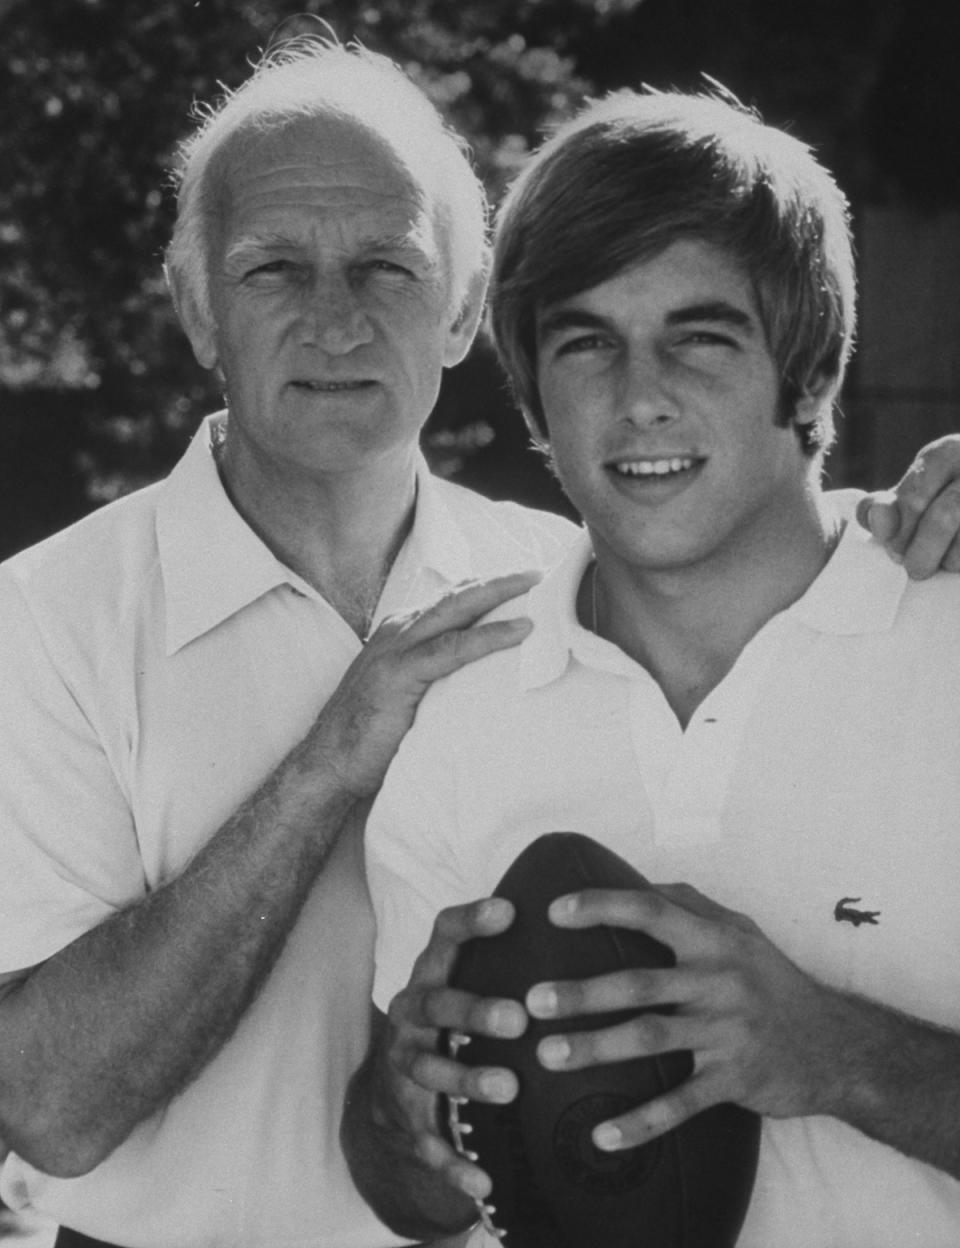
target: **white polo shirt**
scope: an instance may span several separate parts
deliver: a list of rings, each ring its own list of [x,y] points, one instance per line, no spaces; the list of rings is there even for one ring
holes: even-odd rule
[[[0,574],[0,972],[26,968],[47,959],[90,928],[174,877],[303,735],[361,647],[357,637],[326,601],[274,557],[228,502],[212,459],[208,421],[168,480],[110,506],[5,564]],[[15,1208],[30,1208],[94,1237],[134,1248],[377,1248],[402,1242],[375,1219],[355,1191],[340,1152],[337,1133],[346,1081],[366,1050],[373,935],[358,855],[334,853],[263,990],[226,1046],[192,1085],[85,1178],[50,1179],[11,1154],[2,1169],[2,1197]],[[553,563],[576,532],[568,522],[507,503],[496,503],[430,476],[421,463],[415,523],[385,586],[376,617],[423,605],[458,581]]]
[[[368,876],[378,924],[375,1000],[382,1010],[406,980],[439,908],[490,894],[519,851],[541,833],[570,829],[593,836],[630,861],[654,882],[687,881],[730,908],[750,915],[782,950],[814,976],[960,1030],[960,578],[945,576],[915,584],[855,524],[850,524],[827,567],[798,602],[764,626],[683,732],[654,679],[618,649],[577,625],[574,596],[590,553],[585,535],[527,600],[535,630],[519,649],[490,657],[433,687],[396,758],[367,825]],[[955,1248],[960,1242],[960,1183],[827,1117],[765,1122],[758,1182],[738,1248]],[[841,898],[856,898],[855,908],[880,912],[877,924],[840,922],[833,913]]]

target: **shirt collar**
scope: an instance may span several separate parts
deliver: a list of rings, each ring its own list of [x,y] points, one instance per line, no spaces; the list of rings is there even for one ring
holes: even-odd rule
[[[909,581],[906,571],[892,560],[879,543],[854,519],[846,517],[838,545],[828,562],[803,596],[784,613],[786,617],[819,632],[838,635],[881,633],[892,628]]]
[[[468,578],[473,572],[473,560],[470,545],[444,495],[442,484],[431,472],[421,453],[417,463],[417,495],[415,519],[403,556],[414,560],[416,567],[437,573],[444,581],[455,582]]]
[[[582,530],[562,558],[529,593],[527,611],[534,625],[533,631],[520,649],[520,684],[525,690],[541,687],[562,676],[573,660],[592,667],[620,673],[635,671],[635,664],[623,651],[582,626],[576,617],[576,602],[579,586],[593,555],[589,534]]]
[[[840,500],[826,505],[843,525],[840,541],[831,558],[803,596],[780,616],[817,631],[839,635],[887,632],[892,627],[908,582],[907,574],[860,525],[851,519],[857,496],[847,491]],[[635,665],[622,651],[582,627],[576,617],[575,606],[578,588],[593,553],[588,533],[584,530],[557,566],[530,592],[528,612],[536,627],[521,649],[521,686],[526,689],[542,686],[564,674],[572,659],[611,671],[635,671]]]
[[[186,452],[164,483],[158,503],[156,522],[158,547],[166,598],[167,651],[170,655],[280,585],[288,584],[311,597],[315,592],[276,557],[236,511],[223,488],[213,454],[214,441],[227,416],[225,411],[204,419]],[[395,564],[434,571],[446,583],[467,579],[473,573],[469,544],[421,454],[417,460],[417,499],[414,525]]]
[[[226,419],[222,412],[204,420],[186,452],[163,485],[156,516],[157,539],[166,600],[168,655],[211,629],[280,584],[292,581],[292,576],[236,511],[223,488],[212,452],[215,429]]]

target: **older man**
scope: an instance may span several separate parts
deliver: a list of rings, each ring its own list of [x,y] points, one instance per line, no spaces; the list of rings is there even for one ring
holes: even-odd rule
[[[486,261],[483,194],[457,141],[419,91],[381,57],[316,45],[274,57],[214,114],[184,148],[178,224],[167,261],[174,298],[200,364],[223,373],[228,412],[208,419],[169,480],[127,499],[6,565],[0,583],[3,784],[0,796],[0,1135],[13,1149],[3,1170],[3,1197],[94,1238],[130,1247],[396,1244],[355,1193],[338,1149],[337,1124],[344,1083],[364,1048],[371,936],[362,879],[345,826],[373,792],[429,681],[524,635],[526,623],[469,625],[533,581],[525,570],[550,564],[574,531],[566,521],[482,498],[431,478],[416,448],[443,372],[469,349],[482,305]]]
[[[574,532],[564,521],[482,499],[429,477],[416,448],[443,370],[469,347],[482,303],[485,264],[483,196],[459,145],[417,90],[382,58],[320,44],[272,58],[214,112],[184,148],[177,228],[167,261],[174,297],[200,363],[223,374],[228,410],[207,421],[172,476],[9,563],[0,574],[0,750],[0,1135],[13,1149],[3,1170],[3,1199],[62,1222],[61,1246],[99,1240],[134,1248],[279,1248],[283,1245],[379,1248],[397,1242],[358,1198],[340,1153],[337,1130],[344,1085],[365,1048],[372,937],[363,880],[349,826],[375,789],[429,682],[526,634],[524,622],[472,623],[531,582],[527,574],[453,590],[456,584],[551,564]]]

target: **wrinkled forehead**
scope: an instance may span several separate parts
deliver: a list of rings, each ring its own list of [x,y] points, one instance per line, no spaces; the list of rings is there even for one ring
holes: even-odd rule
[[[432,189],[397,145],[358,120],[334,114],[250,122],[227,137],[210,162],[209,203],[222,235],[243,221],[293,211],[378,214],[397,223],[405,220],[426,246],[432,246],[436,223]]]

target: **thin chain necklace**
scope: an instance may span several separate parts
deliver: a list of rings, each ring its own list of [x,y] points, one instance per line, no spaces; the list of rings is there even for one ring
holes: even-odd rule
[[[595,559],[591,566],[591,628],[594,633],[599,636],[598,593],[597,589],[598,571],[598,567]]]

